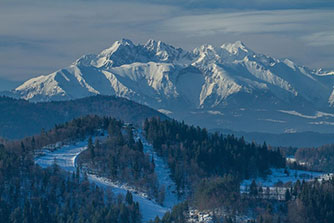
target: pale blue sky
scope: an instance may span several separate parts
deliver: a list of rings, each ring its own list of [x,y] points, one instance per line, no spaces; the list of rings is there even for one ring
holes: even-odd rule
[[[22,81],[41,74],[47,74],[70,64],[84,53],[96,53],[103,49],[108,47],[115,41],[122,38],[127,38],[137,43],[144,43],[150,38],[164,41],[179,47],[183,47],[188,50],[205,43],[219,45],[225,42],[244,41],[247,46],[255,51],[279,58],[287,57],[299,63],[314,68],[322,67],[334,70],[334,0],[278,0],[274,1],[268,0],[171,0],[167,1],[157,0],[128,0],[118,1],[96,0],[74,0],[70,1],[60,0],[0,0],[0,83],[0,90],[4,88],[4,79]]]

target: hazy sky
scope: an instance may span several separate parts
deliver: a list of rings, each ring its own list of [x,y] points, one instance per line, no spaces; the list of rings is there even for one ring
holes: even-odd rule
[[[12,87],[10,83],[5,84],[5,79],[15,81],[22,81],[41,74],[47,74],[70,64],[83,54],[96,53],[109,46],[115,41],[122,38],[127,38],[136,43],[144,43],[151,38],[164,41],[173,45],[190,50],[205,43],[220,45],[225,42],[243,41],[247,46],[255,51],[279,58],[289,58],[300,64],[315,68],[323,67],[329,69],[334,69],[334,0],[328,0],[157,0],[125,0],[121,1],[91,0],[0,0],[0,83],[0,89],[4,85]]]

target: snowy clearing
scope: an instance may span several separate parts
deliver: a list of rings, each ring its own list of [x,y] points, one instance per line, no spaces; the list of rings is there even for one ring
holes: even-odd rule
[[[271,168],[272,174],[269,175],[265,178],[257,177],[259,178],[254,179],[257,184],[259,186],[267,187],[271,187],[276,186],[274,185],[281,182],[284,184],[290,182],[295,182],[298,180],[302,181],[303,180],[308,181],[313,180],[316,178],[320,178],[325,173],[309,171],[297,170],[288,169],[288,174],[284,172],[284,168]],[[241,183],[241,187],[239,188],[243,189],[248,186],[249,187],[253,180],[253,179],[248,179],[250,180],[245,180]]]

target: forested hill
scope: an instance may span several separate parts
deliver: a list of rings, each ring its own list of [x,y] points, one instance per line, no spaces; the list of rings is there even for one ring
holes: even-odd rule
[[[51,130],[32,137],[27,137],[22,140],[10,141],[0,145],[0,222],[7,222],[12,223],[19,222],[34,223],[87,222],[113,222],[118,223],[122,222],[137,223],[141,223],[141,216],[139,210],[139,204],[134,202],[130,193],[126,195],[125,199],[121,196],[117,196],[108,191],[106,193],[95,185],[90,183],[86,177],[80,177],[79,170],[74,174],[63,171],[56,165],[43,169],[34,163],[33,156],[34,151],[59,141],[64,142],[71,140],[77,140],[94,134],[99,129],[105,129],[110,126],[122,123],[112,118],[101,118],[97,116],[86,116],[57,126]]]
[[[157,116],[165,120],[168,117],[155,110],[148,107],[123,98],[111,96],[104,96],[98,95],[76,100],[52,102],[31,103],[25,100],[19,100],[6,97],[0,97],[0,137],[9,138],[20,138],[36,134],[40,132],[42,128],[48,130],[55,126],[55,124],[60,124],[78,117],[90,114],[94,114],[102,116],[110,116],[130,123],[141,124],[145,118]]]
[[[261,146],[251,143],[246,143],[243,138],[237,138],[232,135],[225,137],[219,133],[210,134],[205,130],[198,127],[190,126],[174,120],[161,120],[153,118],[144,122],[144,130],[147,138],[153,145],[158,154],[167,160],[173,177],[179,190],[194,186],[203,179],[209,177],[222,177],[227,175],[231,175],[239,180],[251,177],[262,176],[266,175],[271,167],[285,167],[285,160],[282,156],[279,151],[269,150],[265,144]]]

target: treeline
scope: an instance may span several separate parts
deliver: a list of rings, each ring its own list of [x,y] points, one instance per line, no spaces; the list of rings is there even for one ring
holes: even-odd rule
[[[239,181],[247,178],[266,175],[269,171],[269,167],[285,167],[285,160],[279,151],[269,150],[266,145],[260,146],[250,143],[246,143],[243,138],[237,138],[232,135],[225,137],[219,133],[210,134],[205,130],[198,127],[190,126],[174,120],[161,120],[155,118],[145,121],[144,126],[145,133],[148,140],[153,143],[154,148],[160,156],[161,156],[167,161],[171,171],[173,179],[176,183],[178,191],[182,190],[189,186],[193,186],[205,178],[223,177],[227,175],[232,175]]]
[[[288,223],[315,223],[313,222],[329,223],[334,222],[334,178],[330,179],[332,180],[319,182],[320,181],[297,183],[294,188],[292,192],[297,194],[296,199],[292,200],[288,203]]]
[[[137,188],[140,191],[146,192],[150,197],[155,198],[161,203],[163,202],[164,195],[159,188],[157,177],[154,171],[154,163],[143,151],[143,145],[140,140],[135,142],[131,126],[123,127],[123,123],[115,120],[110,120],[108,127],[108,137],[102,143],[97,139],[94,143],[90,137],[88,144],[88,149],[80,154],[77,160],[79,165],[84,169],[88,169],[100,175],[122,183],[126,183]]]
[[[251,218],[246,222],[253,223],[316,223],[330,223],[334,222],[334,178],[327,180],[319,180],[307,182],[304,181],[300,182],[299,180],[288,189],[285,194],[286,200],[280,201],[273,199],[260,199],[254,194],[241,198],[242,203],[236,209],[232,209],[229,213],[225,207],[224,215],[213,215],[213,222],[225,222],[232,223],[239,222],[235,215],[243,213],[243,208],[245,209],[244,213]],[[165,214],[162,219],[158,218],[155,219],[154,223],[167,223],[186,222],[189,211],[188,203],[185,202],[175,206],[172,211]],[[202,182],[201,186],[202,190],[211,191],[219,196],[220,193],[227,193],[228,189],[221,191],[216,191],[217,186],[211,185],[211,182],[207,184]],[[216,180],[215,184],[225,184],[223,180]],[[236,196],[232,194],[226,196]],[[234,207],[232,206],[224,206],[227,207]]]
[[[161,220],[158,216],[153,220],[152,220],[148,223],[183,223],[187,222],[187,213],[189,209],[188,204],[187,202],[182,202],[181,204],[175,205],[171,211],[167,211]]]
[[[138,203],[133,202],[132,197],[128,195],[125,200],[122,196],[116,197],[110,192],[104,193],[104,191],[89,183],[87,179],[80,179],[79,174],[71,174],[61,171],[56,165],[47,169],[40,169],[25,153],[17,154],[0,145],[0,216],[1,222],[11,222],[42,223],[47,222],[51,223],[80,222],[120,222],[125,223],[130,222],[135,223],[140,222],[141,217],[139,211],[139,207]]]
[[[296,160],[300,162],[305,162],[308,167],[313,169],[316,170],[328,172],[334,172],[334,146],[333,144],[331,145],[326,145],[316,148],[301,148],[296,151],[295,156]]]

